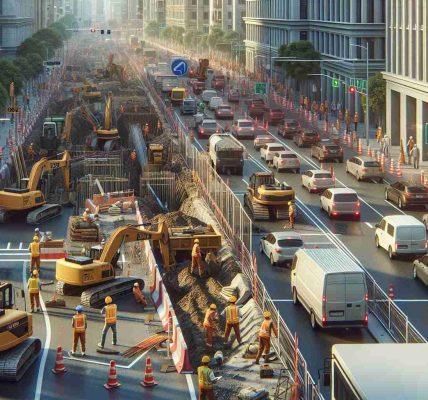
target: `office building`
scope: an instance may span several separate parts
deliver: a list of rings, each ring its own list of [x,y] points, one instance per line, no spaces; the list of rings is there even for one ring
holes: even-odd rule
[[[180,26],[188,30],[194,30],[208,33],[209,27],[209,18],[210,0],[165,0],[166,22],[166,26]]]
[[[243,35],[245,28],[243,17],[245,16],[245,0],[210,0],[209,10],[210,18],[209,25],[211,30],[214,27],[218,27],[224,31],[236,30]]]

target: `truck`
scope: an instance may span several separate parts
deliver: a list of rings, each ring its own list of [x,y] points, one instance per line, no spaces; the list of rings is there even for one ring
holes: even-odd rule
[[[236,140],[232,135],[226,133],[224,134],[214,134],[209,137],[209,154],[212,166],[216,171],[218,173],[224,173],[240,175],[242,176],[244,164],[244,153],[245,149],[243,145]]]
[[[173,75],[166,75],[162,77],[161,82],[161,89],[162,93],[170,94],[171,93],[173,88],[181,86],[179,84],[178,77]]]

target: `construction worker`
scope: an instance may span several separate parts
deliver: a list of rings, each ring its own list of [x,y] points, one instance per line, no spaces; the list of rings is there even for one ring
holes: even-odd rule
[[[29,250],[31,255],[30,264],[30,273],[36,266],[37,270],[40,270],[40,248],[39,237],[35,235],[33,238],[33,242],[31,243],[30,244],[28,250]]]
[[[198,385],[199,391],[198,400],[214,400],[214,393],[213,384],[217,382],[217,381],[212,369],[209,369],[210,357],[206,355],[202,357],[202,365],[198,367]]]
[[[289,226],[288,224],[289,229],[294,229],[295,210],[294,204],[290,201],[288,202],[289,220]],[[286,227],[287,226],[283,227],[286,228]]]
[[[411,157],[412,159],[411,153],[415,144],[415,142],[412,135],[410,137],[407,143],[407,148],[408,164],[411,164]]]
[[[89,208],[86,208],[82,215],[82,218],[84,222],[91,223],[92,221],[91,217],[90,216],[90,212]]]
[[[382,128],[380,125],[377,129],[376,134],[376,138],[378,143],[381,144],[382,140]]]
[[[39,229],[40,228],[35,228],[34,232],[34,236],[37,236],[39,240],[40,242],[42,238],[42,235]]]
[[[147,302],[145,297],[141,290],[138,282],[135,282],[133,288],[133,293],[135,301],[143,306],[143,308],[147,306]]]
[[[359,121],[359,117],[358,112],[355,112],[354,117],[354,130],[357,131]]]
[[[32,144],[31,142],[28,148],[28,152],[27,150],[29,160],[33,161],[35,157],[35,154],[33,142]]]
[[[144,136],[145,140],[147,140],[149,135],[149,126],[147,122],[144,127]]]
[[[32,276],[30,277],[28,281],[27,286],[29,293],[30,298],[31,312],[34,312],[35,305],[37,307],[37,311],[40,311],[40,303],[39,292],[41,288],[40,283],[38,276],[39,275],[37,269],[32,270]]]
[[[211,304],[209,308],[206,311],[204,320],[203,325],[204,328],[206,333],[206,344],[207,348],[212,348],[213,346],[213,335],[215,327],[216,321],[218,318],[217,307],[215,304]]]
[[[259,333],[259,349],[257,354],[255,363],[258,364],[263,353],[264,355],[265,361],[267,361],[270,352],[271,338],[272,330],[276,338],[278,335],[277,330],[273,323],[271,319],[271,313],[268,311],[263,312],[264,320],[261,325]]]
[[[80,304],[75,308],[76,314],[72,317],[73,337],[73,342],[71,354],[74,356],[75,355],[78,342],[80,341],[80,347],[82,356],[85,356],[86,346],[86,336],[87,320],[86,315],[82,313],[83,308]]]
[[[105,324],[102,333],[102,337],[101,342],[97,344],[100,348],[104,348],[105,341],[108,330],[111,329],[113,334],[113,338],[112,343],[113,345],[117,345],[117,330],[116,326],[117,318],[117,304],[112,303],[112,299],[109,295],[105,299],[105,305],[102,309],[100,313],[105,315]]]
[[[202,257],[200,248],[199,243],[199,239],[194,239],[194,244],[192,250],[192,258],[191,269],[190,273],[194,274],[194,270],[196,266],[197,265],[200,278],[202,275]]]
[[[232,329],[234,330],[236,338],[239,344],[242,344],[240,333],[240,326],[239,321],[240,313],[238,308],[235,303],[236,303],[237,299],[234,295],[229,298],[229,305],[225,309],[221,315],[225,314],[226,318],[226,325],[224,337],[225,343],[227,343]]]

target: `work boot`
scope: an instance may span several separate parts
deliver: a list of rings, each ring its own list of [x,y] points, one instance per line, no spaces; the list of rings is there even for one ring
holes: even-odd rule
[[[117,342],[113,342],[112,340],[112,345],[116,346],[117,344]]]
[[[102,349],[105,347],[101,344],[101,342],[97,344],[98,347]]]
[[[71,349],[70,354],[73,356],[75,356],[76,353],[72,350]]]
[[[83,352],[81,354],[83,357],[87,355],[85,354],[87,353]]]
[[[260,365],[259,360],[255,360],[255,364],[259,365],[259,363]]]

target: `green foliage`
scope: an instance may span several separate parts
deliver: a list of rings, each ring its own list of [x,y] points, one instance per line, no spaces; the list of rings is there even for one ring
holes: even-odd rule
[[[63,24],[59,22],[56,22],[52,24],[48,27],[58,33],[61,37],[62,41],[67,40],[71,37],[71,32],[69,31],[67,31],[67,27]]]
[[[0,82],[5,88],[9,88],[10,82],[14,82],[15,89],[15,93],[18,94],[20,93],[23,86],[23,82],[24,78],[20,70],[12,61],[8,60],[0,60]]]
[[[44,59],[37,53],[29,53],[25,58],[29,64],[31,64],[32,69],[32,73],[31,77],[34,78],[38,76],[39,74],[43,72],[43,61]]]
[[[230,30],[232,31],[228,31],[224,34],[223,39],[226,42],[232,43],[233,42],[238,42],[240,39],[240,34],[236,31]]]
[[[184,28],[176,26],[169,26],[161,30],[161,37],[164,39],[177,43],[182,44],[183,42],[183,35],[185,32]]]
[[[78,23],[76,19],[73,15],[69,14],[59,19],[58,22],[62,24],[67,28],[71,29],[72,28],[78,28]]]
[[[9,98],[8,91],[0,82],[0,108],[4,109],[7,105],[8,99]]]
[[[368,86],[369,88],[369,102],[370,110],[375,113],[379,115],[384,114],[386,105],[386,82],[383,78],[381,73],[377,73],[377,74],[369,78]]]
[[[146,35],[149,37],[158,37],[160,32],[160,29],[159,24],[155,21],[150,21],[146,24],[145,31]]]
[[[224,31],[222,30],[218,27],[213,27],[212,31],[211,32],[208,36],[207,41],[208,46],[212,49],[214,49],[217,47],[218,43],[223,42],[224,35]]]
[[[32,64],[27,58],[23,57],[18,57],[13,60],[13,64],[18,68],[23,76],[26,80],[30,79],[33,75],[33,66]]]
[[[45,28],[38,31],[33,35],[33,38],[40,41],[41,42],[49,49],[49,56],[55,55],[54,54],[54,50],[62,46],[63,43],[61,35],[55,30],[49,28]]]
[[[37,40],[33,37],[29,37],[31,38],[28,38],[20,44],[17,50],[17,56],[19,56],[26,57],[28,54],[35,53],[39,54],[42,58],[46,56],[46,48],[44,44],[38,40]]]

